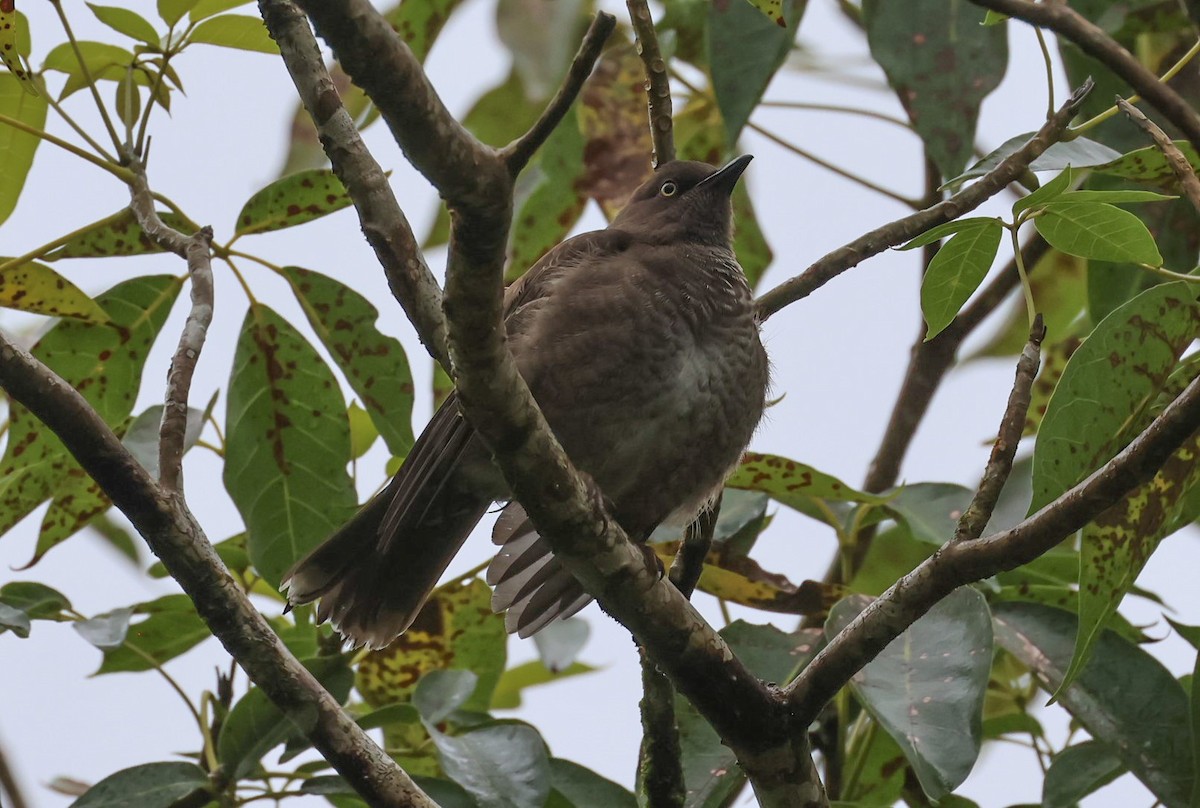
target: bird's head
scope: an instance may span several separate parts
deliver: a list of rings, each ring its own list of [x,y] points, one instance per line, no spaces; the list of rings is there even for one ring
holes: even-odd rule
[[[729,246],[732,233],[732,210],[730,198],[737,181],[753,157],[744,154],[718,169],[706,163],[691,161],[671,161],[660,166],[651,178],[638,188],[610,226],[655,241],[685,240],[692,242]]]

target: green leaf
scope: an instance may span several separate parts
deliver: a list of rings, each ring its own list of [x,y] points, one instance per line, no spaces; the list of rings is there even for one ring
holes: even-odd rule
[[[51,316],[72,317],[99,323],[107,322],[108,316],[98,304],[68,280],[46,265],[32,260],[0,272],[0,306]],[[4,264],[9,258],[0,257],[0,264]]]
[[[284,272],[313,329],[347,379],[394,456],[403,457],[407,455],[414,441],[411,424],[411,417],[414,389],[410,368],[403,347],[398,340],[383,334],[377,329],[378,310],[362,295],[333,278],[298,267],[285,267]]]
[[[711,3],[708,15],[708,55],[713,91],[725,125],[726,144],[734,144],[751,113],[757,106],[772,77],[787,58],[806,6],[805,0],[786,0],[783,15],[790,21],[787,27],[780,27],[745,2]]]
[[[533,660],[504,671],[497,684],[489,706],[489,710],[515,709],[521,706],[521,694],[524,689],[595,671],[594,667],[576,662],[557,672],[552,672],[539,660]]]
[[[147,670],[183,654],[210,636],[209,630],[186,595],[179,594],[166,596],[134,607],[133,614],[148,614],[147,619],[129,626],[123,643],[105,651],[103,661],[94,675],[118,672],[134,672]]]
[[[120,81],[128,76],[130,67],[136,64],[136,59],[128,50],[108,43],[89,41],[79,41],[76,45],[87,72],[81,66],[74,47],[68,42],[54,47],[47,55],[43,66],[45,70],[64,72],[68,77],[60,96],[60,100],[88,86],[88,75],[94,80]],[[149,79],[142,69],[134,69],[133,78],[139,85],[149,86]]]
[[[31,49],[31,40],[27,19],[24,14],[15,11],[15,2],[0,6],[0,61],[21,84],[25,92],[35,97],[41,94],[37,84],[26,69],[21,57],[28,59]]]
[[[312,727],[306,725],[314,719],[297,708],[291,718],[275,706],[259,687],[252,688],[236,702],[223,722],[217,744],[218,759],[236,781],[251,772],[266,753],[292,736],[305,734]],[[342,656],[305,659],[301,662],[341,705],[348,696],[354,675]],[[297,722],[302,718],[306,719],[303,724]]]
[[[31,352],[83,395],[111,428],[122,428],[137,395],[146,358],[180,288],[180,279],[170,276],[145,276],[121,283],[96,297],[96,302],[110,317],[106,325],[73,320],[61,320],[39,340]],[[0,465],[0,535],[46,499],[55,496],[69,477],[82,472],[56,436],[22,406],[13,402],[10,412],[9,438]]]
[[[693,808],[718,808],[726,805],[745,783],[745,775],[737,763],[736,756],[721,741],[715,730],[702,718],[686,698],[676,693],[675,704],[688,798],[687,805]],[[737,619],[719,632],[733,651],[757,677],[768,682],[787,683],[815,656],[821,642],[821,631],[814,629],[798,629],[792,632],[784,632],[771,625],[755,625]]]
[[[935,226],[896,249],[900,251],[905,251],[924,246],[964,230],[968,230],[980,227],[986,223],[996,224],[1000,221],[994,218],[976,217],[971,217],[964,219],[959,219]]]
[[[1019,199],[1013,204],[1012,211],[1014,216],[1026,210],[1044,205],[1060,197],[1072,185],[1073,175],[1072,167],[1068,165],[1064,170],[1053,179],[1036,189],[1026,196]]]
[[[578,187],[585,175],[584,156],[584,140],[573,108],[541,147],[535,169],[524,172],[518,185],[518,195],[509,242],[509,254],[506,280],[515,280],[568,235],[583,210],[586,198]]]
[[[43,517],[33,557],[24,567],[27,568],[37,563],[51,549],[67,539],[110,509],[112,503],[97,483],[77,465],[66,471],[64,478],[55,486],[51,503]]]
[[[558,0],[552,3],[530,3],[519,0],[499,0],[496,13],[496,30],[501,40],[511,53],[514,67],[532,99],[544,103],[555,92],[570,63],[575,51],[575,45],[586,26],[588,2],[584,0]]]
[[[31,619],[26,613],[1,601],[0,602],[0,633],[11,629],[18,637],[27,638],[31,629]]]
[[[475,798],[479,808],[543,808],[550,793],[550,773],[549,760],[543,740],[533,727],[516,723],[496,723],[453,736],[446,734],[427,724],[443,771]]]
[[[972,500],[974,494],[971,490],[956,484],[931,482],[906,485],[894,490],[885,507],[907,526],[915,539],[940,546],[950,540],[954,536],[959,519]]]
[[[1097,642],[1091,659],[1074,683],[1060,695],[1060,702],[1094,739],[1107,745],[1134,774],[1166,805],[1186,805],[1191,794],[1193,771],[1187,694],[1169,671],[1145,651],[1112,632],[1104,632]],[[1050,693],[1056,690],[1070,661],[1077,630],[1076,618],[1068,612],[1030,603],[999,603],[993,607],[996,642],[1032,670],[1039,683]]]
[[[828,513],[822,504],[852,502],[870,504],[882,504],[887,499],[856,490],[834,477],[807,465],[778,456],[749,452],[744,455],[741,463],[725,484],[731,488],[765,492],[774,499],[815,519],[828,521]]]
[[[342,524],[354,511],[357,497],[346,467],[350,459],[349,428],[341,391],[330,369],[299,332],[270,308],[253,303],[244,320],[235,353],[227,400],[227,437],[224,482],[247,527],[249,555],[255,567],[269,584],[276,588],[284,571]]]
[[[160,430],[164,407],[160,405],[154,405],[149,407],[133,419],[121,440],[123,444],[153,478],[157,479],[159,474],[159,458]],[[183,448],[185,452],[196,445],[205,424],[206,412],[189,406],[187,410]]]
[[[992,620],[983,595],[969,587],[960,587],[932,608],[855,675],[850,681],[851,689],[883,729],[897,742],[915,771],[924,791],[935,801],[941,799],[963,782],[971,771],[981,747],[983,701],[988,685],[992,654]],[[827,637],[841,632],[872,600],[856,594],[839,602],[831,611],[825,626]]]
[[[1063,194],[1054,201],[1059,202],[1098,202],[1114,204],[1145,202],[1168,201],[1179,198],[1178,196],[1161,194],[1149,191],[1126,189],[1128,190],[1081,190],[1069,191]]]
[[[881,66],[924,143],[926,151],[945,178],[959,174],[971,155],[980,103],[1002,80],[1008,61],[1006,28],[983,26],[984,11],[963,0],[910,0],[904,3],[864,0],[862,12],[872,57]]]
[[[191,21],[196,22],[239,7],[250,4],[254,0],[189,0],[190,9],[188,13]]]
[[[1060,171],[1070,166],[1081,168],[1096,166],[1112,160],[1121,154],[1115,149],[1084,137],[1079,137],[1069,141],[1061,141],[1052,145],[1030,164],[1030,172]],[[981,177],[999,165],[1003,160],[1023,147],[1037,133],[1027,132],[1013,137],[961,174],[945,182],[942,189],[955,188],[970,179]]]
[[[1151,234],[1144,223],[1135,215],[1111,205],[1092,202],[1055,202],[1047,205],[1034,222],[1039,233],[1054,247],[1064,252],[1086,258],[1112,262],[1128,262],[1161,266],[1162,258]]]
[[[931,339],[949,325],[986,276],[996,255],[1003,229],[997,220],[986,220],[978,225],[962,229],[941,247],[929,264],[923,279],[921,291],[922,310],[928,326],[926,340]]]
[[[13,211],[23,188],[36,151],[41,141],[38,137],[8,126],[0,126],[0,164],[5,168],[0,174],[0,224],[7,220]],[[40,131],[45,126],[48,104],[44,96],[31,94],[24,89],[21,80],[14,75],[6,72],[0,72],[0,114],[6,115]]]
[[[125,8],[88,3],[87,5],[101,22],[119,33],[153,46],[159,46],[159,36],[153,25],[140,15],[135,12]]]
[[[195,26],[189,38],[191,42],[277,55],[279,51],[277,45],[270,37],[262,20],[257,17],[227,14],[203,20]]]
[[[140,808],[169,808],[178,800],[208,785],[208,775],[195,763],[175,761],[143,764],[118,771],[97,783],[72,804],[72,808],[129,808],[134,805]]]
[[[18,581],[6,584],[0,588],[0,602],[24,612],[30,619],[61,620],[63,611],[71,608],[70,602],[63,594],[52,588],[40,583],[29,581]]]
[[[236,220],[235,232],[240,235],[268,232],[295,226],[320,218],[349,206],[351,201],[341,182],[330,169],[311,169],[297,172],[276,180],[252,195],[242,208]]]
[[[566,620],[557,620],[534,635],[535,645],[543,665],[550,671],[555,673],[567,669],[574,664],[579,653],[586,644],[590,631],[588,623],[581,619],[573,617]]]
[[[1042,508],[1114,456],[1130,438],[1129,427],[1158,395],[1184,349],[1200,330],[1200,319],[1190,286],[1182,282],[1153,287],[1119,308],[1101,322],[1087,340],[1073,353],[1049,402],[1036,443],[1034,458],[1032,513]]]
[[[1063,749],[1055,756],[1043,782],[1042,808],[1073,808],[1082,800],[1127,771],[1120,759],[1104,744],[1094,741],[1086,741]]]
[[[99,220],[81,231],[73,238],[43,257],[47,261],[53,262],[63,258],[102,257],[120,257],[141,254],[163,252],[161,248],[147,236],[127,208],[117,213]],[[197,228],[175,214],[163,211],[157,215],[166,224],[188,235]]]
[[[197,4],[198,0],[157,0],[157,11],[160,18],[169,26],[173,26],[193,7]]]
[[[347,414],[350,430],[352,457],[357,460],[361,458],[375,443],[379,436],[379,431],[372,421],[370,415],[353,400],[347,410]]]
[[[119,647],[126,640],[134,607],[125,607],[88,619],[79,621],[73,624],[74,630],[89,643],[103,651]]]
[[[420,715],[422,720],[428,724],[435,725],[440,723],[465,704],[475,691],[478,684],[478,677],[470,670],[433,670],[422,676],[412,695],[412,703]]]
[[[572,808],[636,808],[637,800],[629,790],[576,763],[558,758],[551,758],[549,762],[550,766],[550,777],[552,788],[569,801]]]

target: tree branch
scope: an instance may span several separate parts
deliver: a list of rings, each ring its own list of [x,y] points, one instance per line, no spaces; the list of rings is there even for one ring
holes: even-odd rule
[[[164,490],[178,493],[182,491],[182,460],[185,449],[189,394],[194,372],[212,320],[214,305],[214,288],[211,264],[212,227],[203,227],[190,238],[166,225],[157,214],[143,163],[131,154],[124,154],[125,161],[134,173],[135,181],[130,185],[131,201],[130,208],[139,224],[150,239],[163,249],[186,259],[191,282],[191,308],[170,365],[159,433],[159,482]]]
[[[627,6],[638,46],[637,50],[643,62],[647,79],[647,91],[649,124],[652,136],[656,167],[676,158],[673,134],[672,101],[670,91],[670,82],[666,61],[662,55],[647,0],[627,0]]]
[[[81,394],[28,353],[0,334],[0,387],[48,426],[131,522],[190,598],[213,634],[278,708],[301,728],[326,759],[370,804],[398,808],[437,808],[382,750],[348,717],[334,699],[292,655],[229,574],[180,496],[160,489]]]
[[[4,749],[0,747],[0,795],[7,796],[11,808],[28,808],[28,804],[4,753]]]
[[[424,259],[416,239],[384,173],[365,146],[330,77],[306,19],[291,0],[260,0],[259,10],[273,39],[279,46],[283,61],[319,134],[324,149],[335,171],[354,203],[365,236],[383,268],[392,291],[430,355],[445,368],[449,368],[441,289]]]
[[[512,177],[500,153],[474,141],[445,111],[409,50],[366,0],[300,0],[349,75],[376,102],[409,160],[434,184],[452,211],[445,302],[450,350],[463,412],[490,448],[509,486],[561,561],[609,613],[630,629],[655,662],[734,750],[756,788],[776,799],[795,797],[791,805],[806,805],[816,777],[804,737],[791,738],[780,698],[749,672],[720,637],[670,583],[662,579],[604,509],[601,492],[572,465],[549,429],[507,350],[501,318],[504,254],[512,204]]]
[[[953,220],[974,209],[1024,174],[1030,163],[1060,139],[1093,85],[1089,79],[1076,91],[1051,119],[1046,122],[1023,147],[1007,157],[994,169],[953,196],[919,212],[884,225],[829,253],[813,264],[800,275],[787,281],[759,298],[756,306],[760,319],[764,320],[788,305],[802,299],[845,271],[872,256],[912,239],[934,226]]]
[[[1188,102],[1137,60],[1132,54],[1101,29],[1064,3],[1053,2],[1035,3],[1028,0],[972,0],[975,4],[1053,31],[1076,45],[1083,51],[1101,62],[1127,83],[1182,132],[1195,147],[1200,151],[1200,117]]]
[[[596,14],[574,58],[563,82],[537,121],[528,131],[500,151],[512,176],[516,177],[561,121],[582,89],[601,54],[602,48],[617,24],[614,16],[601,11]]]
[[[1138,485],[1150,480],[1176,449],[1200,427],[1200,380],[1196,380],[1120,453],[1085,480],[1013,528],[986,538],[949,542],[870,605],[847,628],[834,637],[786,691],[797,730],[805,726],[856,672],[953,589],[1026,564],[1056,546],[1062,539],[1082,527]]]

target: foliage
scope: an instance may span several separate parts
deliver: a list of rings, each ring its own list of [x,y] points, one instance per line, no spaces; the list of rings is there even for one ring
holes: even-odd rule
[[[539,661],[513,664],[486,584],[473,574],[438,588],[418,626],[386,650],[348,652],[307,606],[285,614],[277,588],[283,572],[354,512],[357,462],[380,437],[394,464],[412,448],[413,373],[403,347],[376,323],[391,301],[373,301],[338,276],[273,262],[265,234],[308,225],[352,204],[299,104],[282,175],[252,194],[213,245],[216,262],[245,288],[248,302],[233,353],[207,359],[229,368],[223,407],[190,411],[187,445],[218,454],[244,529],[215,546],[240,588],[252,594],[282,641],[365,729],[379,730],[388,752],[445,806],[633,806],[639,798],[579,764],[552,757],[536,727],[494,713],[519,707],[524,690],[566,677],[605,675],[577,658],[586,648],[587,624],[572,620],[539,635]],[[953,794],[990,742],[1021,740],[1044,765],[1044,805],[1069,806],[1129,771],[1164,805],[1197,805],[1196,709],[1188,687],[1172,678],[1118,608],[1149,558],[1163,540],[1200,516],[1200,446],[1194,434],[1157,473],[1049,554],[949,596],[862,669],[833,705],[835,735],[821,746],[840,806],[970,804]],[[965,216],[932,228],[902,247],[926,256],[920,304],[928,342],[943,337],[1011,249],[1030,313],[1043,313],[1052,330],[1025,430],[1037,445],[1009,479],[988,532],[996,532],[1047,506],[1121,452],[1196,376],[1198,218],[1161,155],[1114,125],[1100,91],[1090,97],[1089,119],[1031,164],[1022,194],[1004,216]],[[962,486],[923,480],[858,489],[804,462],[756,452],[733,471],[698,586],[702,595],[762,611],[761,623],[731,622],[721,633],[756,676],[784,685],[881,592],[949,540],[974,493]],[[56,6],[67,18],[89,13],[110,30],[107,41],[79,41],[52,28],[36,31],[38,63],[25,16],[0,0],[0,225],[16,209],[38,150],[63,147],[128,182],[128,171],[97,144],[109,137],[141,151],[183,93],[183,55],[211,46],[277,56],[276,45],[240,0],[159,0],[152,16],[145,4]],[[159,250],[125,208],[0,262],[0,307],[50,318],[31,352],[81,392],[146,467],[155,470],[159,405],[134,414],[138,394],[161,375],[145,368],[185,280],[173,275],[143,274],[90,296],[68,278],[74,259],[103,258],[115,264]],[[932,201],[983,176],[1030,139],[1021,132],[968,168],[979,109],[1006,71],[1008,23],[962,0],[865,1],[843,6],[899,100],[943,189],[928,189]],[[210,692],[184,695],[198,720],[196,745],[183,757],[123,769],[83,790],[77,806],[167,806],[197,792],[227,806],[272,796],[320,795],[338,807],[362,804],[262,690],[219,676]],[[610,218],[651,169],[641,62],[627,32],[619,32],[572,110],[520,179],[508,251],[511,280],[568,234],[592,201]],[[659,31],[687,99],[676,107],[680,156],[716,162],[736,153],[777,71],[791,68],[806,10],[804,0],[666,0]],[[104,656],[95,674],[157,672],[211,635],[190,599],[179,593],[90,616],[75,611],[71,597],[30,579],[0,586],[0,641],[13,656],[40,621],[68,622]],[[119,547],[133,546],[109,516],[112,503],[53,435],[20,404],[8,405],[0,469],[0,530],[6,532],[47,501],[29,568],[92,525]],[[503,145],[525,131],[559,83],[592,2],[500,2],[497,26],[514,64],[464,115],[464,126],[487,143]],[[1191,27],[1171,2],[1075,4],[1160,75],[1191,41]],[[758,564],[755,548],[778,507],[793,509],[837,540],[837,575],[803,583]],[[746,784],[734,757],[690,704],[677,700],[688,806],[727,806]],[[422,60],[460,7],[457,0],[407,0],[384,14]],[[755,285],[774,256],[747,192],[737,191],[737,251]],[[1052,742],[1031,707],[1038,687],[1050,694],[1091,739]],[[306,319],[292,321],[254,296],[266,285],[242,270],[249,262],[287,287]],[[1103,89],[1119,84],[1109,69],[1062,42],[1062,58],[1073,81],[1091,73]],[[1019,313],[981,353],[1004,357],[1020,352],[1030,322]],[[191,233],[200,214],[158,195],[163,221]],[[344,103],[364,129],[379,116],[360,89],[344,86]],[[1036,266],[1021,263],[1021,241],[1040,236],[1050,247]],[[668,563],[682,537],[664,527],[651,540]],[[450,219],[442,210],[423,246],[444,244]],[[84,127],[78,112],[97,102],[105,115]],[[47,134],[48,120],[67,122],[74,140]],[[1181,142],[1184,157],[1200,168],[1195,149]]]

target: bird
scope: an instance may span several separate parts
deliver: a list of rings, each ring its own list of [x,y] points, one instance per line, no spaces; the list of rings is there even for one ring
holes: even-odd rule
[[[732,250],[732,192],[752,157],[744,154],[720,168],[697,161],[665,161],[633,194],[607,228],[570,237],[551,250],[505,291],[504,316],[507,344],[545,419],[573,463],[599,486],[613,517],[633,541],[643,543],[664,520],[685,524],[714,498],[750,441],[764,410],[770,373],[748,281]],[[495,502],[506,502],[491,535],[499,549],[486,574],[495,613],[505,612],[505,630],[527,638],[555,620],[573,615],[593,599],[560,563],[519,502],[511,498],[485,444],[464,417],[457,396],[452,392],[432,417],[393,479],[343,526],[285,573],[282,584],[291,606],[317,601],[316,620],[328,621],[353,644],[384,648],[409,627],[470,532]]]

